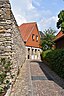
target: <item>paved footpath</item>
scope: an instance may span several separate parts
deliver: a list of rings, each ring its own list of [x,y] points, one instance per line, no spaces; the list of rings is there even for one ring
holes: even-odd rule
[[[19,76],[18,76],[16,81],[14,85],[10,96],[64,96],[64,88],[63,90],[64,86],[64,81],[61,79],[53,72],[43,63],[40,61],[26,61],[22,68],[21,68]]]

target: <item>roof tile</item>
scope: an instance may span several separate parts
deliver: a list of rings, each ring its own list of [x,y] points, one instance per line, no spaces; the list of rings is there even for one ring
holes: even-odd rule
[[[53,41],[55,41],[63,37],[64,35],[64,34],[61,30],[56,36],[55,40]]]
[[[35,25],[37,23],[35,22],[31,23],[24,23],[21,25],[19,27],[21,35],[24,41],[27,41],[28,37],[29,36],[31,31]]]

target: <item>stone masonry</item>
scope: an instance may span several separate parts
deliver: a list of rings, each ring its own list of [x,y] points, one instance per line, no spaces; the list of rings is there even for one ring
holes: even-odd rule
[[[0,58],[8,58],[8,56],[13,64],[12,65],[12,70],[11,71],[14,76],[15,74],[15,78],[17,75],[18,69],[21,67],[25,60],[25,47],[19,31],[18,26],[15,19],[13,14],[11,10],[11,6],[10,5],[9,0],[0,0]]]

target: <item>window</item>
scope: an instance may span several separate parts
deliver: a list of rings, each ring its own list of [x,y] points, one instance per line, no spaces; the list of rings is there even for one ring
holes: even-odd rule
[[[34,42],[35,38],[35,35],[33,33],[32,35],[32,39]]]
[[[28,59],[30,59],[30,56],[28,54]]]
[[[34,49],[32,49],[32,54],[33,56]]]
[[[28,48],[28,53],[30,53],[30,48]]]
[[[36,40],[38,43],[38,36],[36,34]]]
[[[35,49],[35,54],[37,51],[37,49]]]

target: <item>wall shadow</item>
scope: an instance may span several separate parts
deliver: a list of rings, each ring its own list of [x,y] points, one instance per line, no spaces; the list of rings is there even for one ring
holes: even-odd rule
[[[51,80],[55,82],[55,83],[61,87],[62,87],[63,90],[64,88],[64,79],[61,78],[54,72],[45,64],[41,61],[35,60],[31,60],[33,61],[29,61],[33,63],[34,61],[35,63],[36,61],[37,65],[38,63],[41,69],[44,73],[48,80]]]

